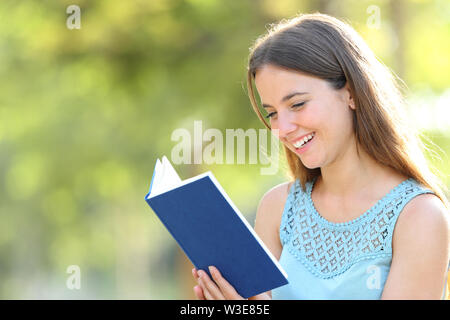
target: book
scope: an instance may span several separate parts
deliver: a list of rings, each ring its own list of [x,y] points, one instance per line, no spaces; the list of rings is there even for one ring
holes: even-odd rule
[[[211,277],[207,266],[216,266],[222,275],[236,290],[243,298],[248,298],[284,285],[288,283],[287,274],[276,259],[261,240],[245,218],[210,171],[182,181],[165,155],[161,161],[157,159],[149,191],[145,196],[145,200],[181,248],[197,270],[204,270]]]

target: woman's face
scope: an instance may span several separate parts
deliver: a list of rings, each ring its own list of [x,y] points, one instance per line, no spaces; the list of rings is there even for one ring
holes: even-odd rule
[[[354,103],[347,86],[339,90],[335,90],[324,80],[295,71],[272,65],[266,65],[257,71],[255,78],[255,84],[265,110],[267,111],[272,129],[278,129],[278,133],[274,132],[287,147],[298,155],[305,167],[312,169],[329,165],[345,154],[354,138],[353,127],[353,114]],[[311,138],[307,143],[301,146],[304,137]]]

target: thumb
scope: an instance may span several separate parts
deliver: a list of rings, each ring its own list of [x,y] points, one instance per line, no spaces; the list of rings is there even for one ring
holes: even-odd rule
[[[196,297],[198,301],[199,300],[206,300],[205,296],[204,296],[202,288],[198,285],[196,285],[193,289]]]

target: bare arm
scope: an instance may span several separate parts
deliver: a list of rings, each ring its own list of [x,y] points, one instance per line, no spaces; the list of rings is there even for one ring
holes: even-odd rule
[[[449,261],[449,223],[448,212],[443,204],[435,195],[425,194],[416,197],[407,204],[398,219],[393,236],[393,255],[391,268],[382,295],[382,299],[441,299],[444,288],[446,274]]]
[[[291,183],[285,183],[277,186],[268,191],[262,198],[258,206],[254,229],[255,231],[277,260],[280,258],[282,247],[280,240],[279,230],[281,218],[284,207],[288,194]],[[251,300],[267,300],[271,299],[271,291],[266,292],[249,298]]]

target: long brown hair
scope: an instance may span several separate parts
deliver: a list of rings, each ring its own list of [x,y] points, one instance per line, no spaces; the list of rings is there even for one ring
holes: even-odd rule
[[[270,126],[263,117],[257,104],[253,84],[257,70],[267,64],[270,64],[301,72],[324,79],[335,89],[342,89],[347,82],[356,107],[353,113],[353,122],[358,148],[360,147],[379,163],[392,168],[398,172],[413,179],[432,190],[449,209],[448,202],[443,191],[445,187],[429,168],[423,152],[424,146],[419,137],[419,133],[412,131],[402,114],[405,104],[402,92],[404,83],[379,61],[358,33],[348,24],[328,15],[317,13],[312,14],[303,14],[270,26],[268,33],[257,39],[250,52],[247,77],[247,89],[252,106],[258,117],[270,131]],[[284,145],[284,150],[292,178],[298,178],[304,190],[306,182],[321,174],[320,168],[310,169],[304,166],[299,157]]]

